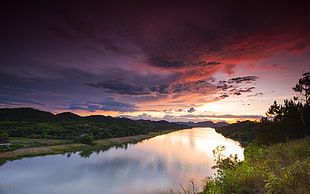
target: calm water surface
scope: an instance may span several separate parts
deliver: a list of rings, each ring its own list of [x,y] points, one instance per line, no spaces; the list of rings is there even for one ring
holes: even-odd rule
[[[240,147],[238,142],[228,139],[217,133],[211,128],[194,128],[194,129],[178,131],[143,141],[137,144],[128,145],[127,148],[112,148],[107,151],[92,154],[87,158],[80,157],[79,153],[62,155],[56,155],[28,158],[8,162],[0,167],[0,194],[91,194],[129,194],[169,193],[169,189],[176,191],[181,191],[181,185],[185,188],[189,187],[190,180],[194,182],[198,191],[201,190],[201,180],[208,176],[212,176],[216,171],[210,168],[214,165],[212,150],[219,145],[226,146],[226,154],[238,154],[239,158],[243,159],[243,148]]]

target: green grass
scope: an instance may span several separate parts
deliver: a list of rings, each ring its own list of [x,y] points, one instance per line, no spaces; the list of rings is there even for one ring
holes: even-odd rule
[[[49,140],[47,139],[39,139],[31,138],[17,137],[11,137],[10,140],[11,142],[18,141],[36,141]]]
[[[20,138],[16,138],[15,140],[11,139],[11,142],[18,141],[20,141],[20,143],[12,143],[12,146],[8,147],[9,148],[4,147],[0,147],[0,153],[3,152],[5,152],[17,150],[23,148],[37,147],[41,147],[57,145],[63,145],[75,143],[71,140],[50,140],[46,141],[42,139],[30,139]]]
[[[267,146],[259,146],[251,143],[245,150],[245,159],[243,162],[233,163],[229,166],[223,167],[218,169],[218,174],[215,178],[208,181],[205,186],[204,193],[241,193],[293,193],[300,194],[309,193],[310,189],[310,136],[303,139]],[[219,163],[224,163],[222,159]]]

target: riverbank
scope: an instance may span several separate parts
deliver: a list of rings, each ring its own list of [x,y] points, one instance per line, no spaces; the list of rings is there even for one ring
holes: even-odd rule
[[[90,154],[95,151],[106,150],[114,146],[121,146],[130,143],[136,143],[140,141],[164,134],[167,134],[176,130],[167,130],[159,133],[153,133],[131,136],[129,136],[114,138],[95,140],[93,144],[91,145],[79,143],[70,143],[55,145],[44,146],[34,147],[23,148],[17,149],[13,151],[3,152],[0,153],[0,165],[8,160],[12,160],[19,159],[25,157],[30,157],[43,155],[60,154],[70,153],[79,151],[86,152]],[[43,146],[53,141],[58,141],[56,140],[32,140],[28,142],[35,143],[44,143]]]

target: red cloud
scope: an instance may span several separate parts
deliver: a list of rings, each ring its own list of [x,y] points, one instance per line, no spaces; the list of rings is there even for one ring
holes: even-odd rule
[[[248,64],[247,67],[247,69],[251,71],[255,71],[259,70],[260,71],[275,70],[283,70],[286,68],[282,65],[278,64],[267,65],[259,64]]]

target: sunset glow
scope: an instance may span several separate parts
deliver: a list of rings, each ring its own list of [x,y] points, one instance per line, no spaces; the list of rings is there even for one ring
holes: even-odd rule
[[[7,2],[1,6],[0,108],[30,107],[54,113],[69,111],[83,116],[97,114],[140,119],[179,121],[225,121],[230,123],[242,120],[259,120],[275,99],[282,104],[284,99],[292,98],[295,94],[292,88],[304,72],[310,71],[310,20],[307,2],[294,3],[262,1],[251,2],[243,1],[225,1],[218,3],[206,1],[137,1],[109,3],[94,1],[52,1],[11,3]]]

